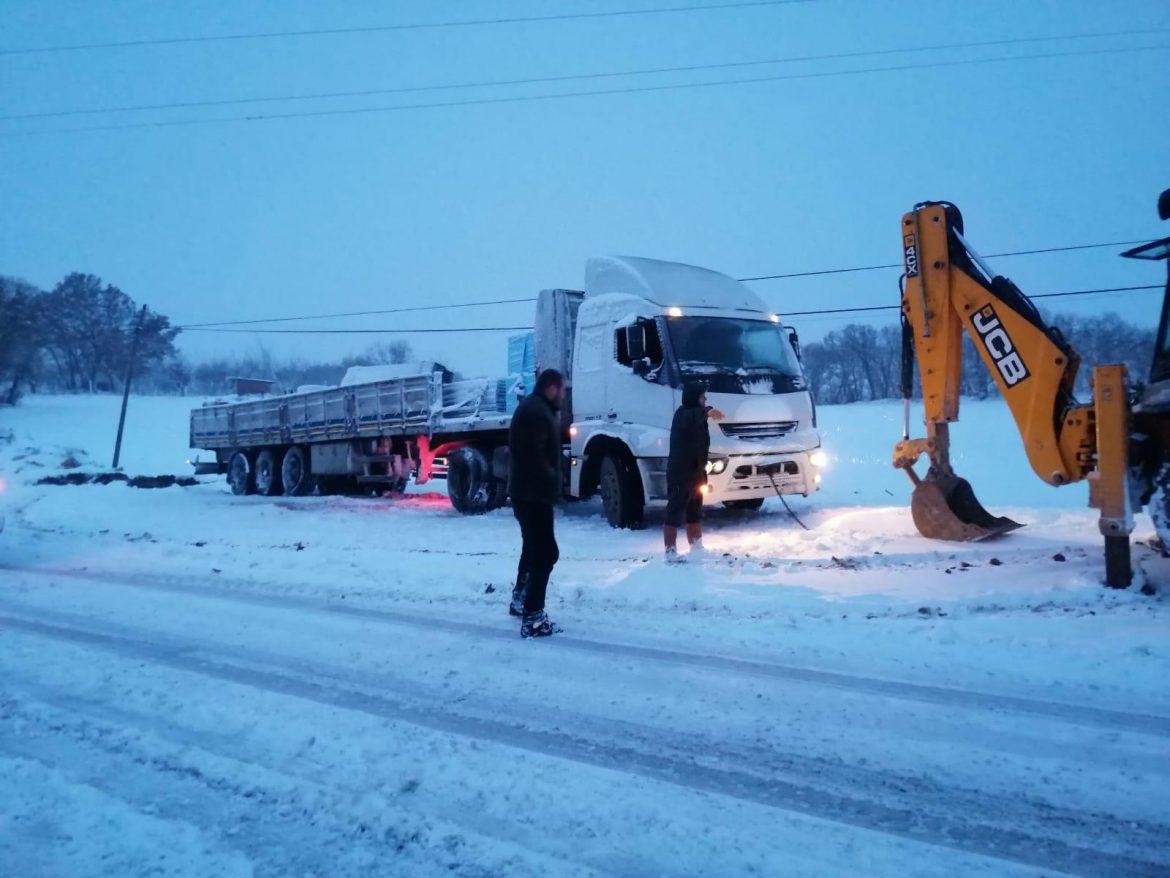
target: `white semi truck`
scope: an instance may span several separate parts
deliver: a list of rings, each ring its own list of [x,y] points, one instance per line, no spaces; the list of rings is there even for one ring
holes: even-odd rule
[[[646,505],[664,502],[670,426],[685,381],[704,381],[709,403],[724,412],[724,421],[712,422],[707,502],[754,510],[776,491],[807,496],[818,489],[824,464],[813,398],[805,382],[796,336],[747,286],[717,272],[693,266],[635,257],[606,257],[587,261],[585,290],[547,289],[538,296],[532,340],[535,356],[533,373],[500,379],[458,380],[440,367],[365,382],[249,401],[205,406],[191,413],[191,447],[215,451],[215,470],[226,474],[234,493],[295,493],[343,491],[390,480],[391,443],[400,436],[417,462],[419,483],[444,470],[452,506],[464,513],[480,513],[506,503],[507,436],[516,385],[551,367],[568,375],[570,390],[563,413],[565,497],[582,500],[600,494],[608,522],[615,527],[639,527]]]

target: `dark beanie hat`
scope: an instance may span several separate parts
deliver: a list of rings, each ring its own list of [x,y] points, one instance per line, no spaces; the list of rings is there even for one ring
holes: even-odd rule
[[[701,382],[691,381],[684,384],[682,390],[682,406],[690,408],[698,407],[700,398],[704,394],[705,388]]]

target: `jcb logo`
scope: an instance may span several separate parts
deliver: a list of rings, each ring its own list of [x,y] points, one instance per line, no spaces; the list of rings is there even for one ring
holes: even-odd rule
[[[1002,325],[994,308],[990,304],[985,306],[973,316],[972,323],[984,347],[994,362],[1007,387],[1013,387],[1031,376],[1029,371],[1007,332]]]
[[[918,261],[918,255],[915,237],[911,234],[904,237],[904,258],[907,278],[915,277],[919,274]]]

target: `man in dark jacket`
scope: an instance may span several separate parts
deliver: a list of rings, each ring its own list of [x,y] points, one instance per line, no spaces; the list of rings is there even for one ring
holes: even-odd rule
[[[672,422],[667,473],[668,500],[664,529],[665,552],[668,563],[677,563],[683,560],[677,553],[678,528],[685,524],[686,532],[691,552],[702,551],[702,525],[703,492],[707,482],[706,468],[710,445],[708,414],[717,420],[722,419],[722,414],[708,407],[703,385],[696,382],[689,382],[683,385],[682,404],[675,414]]]
[[[549,578],[559,556],[554,530],[553,506],[562,496],[560,410],[565,397],[565,379],[560,372],[550,369],[540,373],[533,393],[521,401],[512,418],[509,436],[509,491],[515,516],[521,528],[522,548],[510,609],[512,615],[522,615],[521,637],[547,636],[558,630],[545,614],[545,597]]]

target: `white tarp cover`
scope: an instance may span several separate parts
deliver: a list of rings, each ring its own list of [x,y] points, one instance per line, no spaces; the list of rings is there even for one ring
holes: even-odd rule
[[[607,256],[588,258],[586,265],[585,288],[588,296],[612,293],[623,293],[640,296],[662,307],[733,309],[767,313],[766,304],[747,286],[721,273],[696,266],[640,257]]]
[[[433,372],[442,369],[432,361],[418,361],[413,363],[395,364],[387,364],[364,366],[352,366],[348,368],[341,381],[339,386],[346,386],[421,376],[430,376]]]

